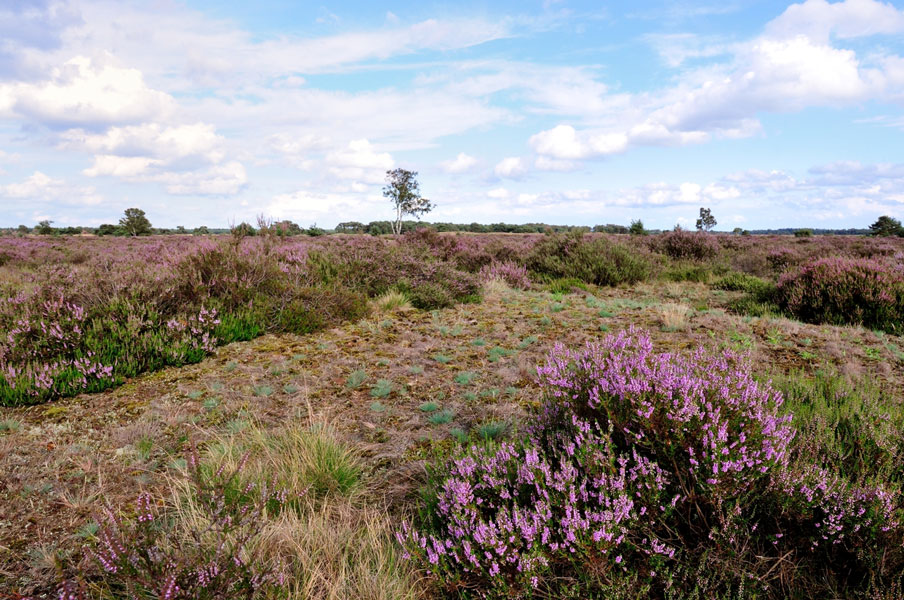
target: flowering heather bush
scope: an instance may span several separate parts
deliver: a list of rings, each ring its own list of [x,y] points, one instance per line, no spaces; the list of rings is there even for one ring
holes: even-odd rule
[[[681,230],[664,233],[651,239],[651,244],[653,249],[672,258],[679,259],[707,260],[713,258],[718,254],[720,247],[718,240],[713,236],[699,232],[695,233]]]
[[[786,274],[780,278],[777,288],[778,301],[782,308],[803,321],[816,323],[843,324],[857,324],[896,333],[904,332],[904,271],[890,263],[869,259],[828,258],[815,260],[805,264],[796,272]]]
[[[785,597],[789,591],[785,571],[774,569],[791,555],[790,568],[837,574],[842,581],[854,570],[859,585],[875,563],[876,543],[900,528],[895,516],[901,496],[880,486],[833,477],[815,464],[806,472],[790,461],[795,434],[790,415],[781,414],[782,395],[754,379],[743,356],[699,350],[687,356],[654,352],[648,334],[631,329],[574,351],[557,345],[538,374],[546,393],[543,411],[523,441],[485,448],[473,447],[434,472],[421,526],[406,524],[397,536],[411,557],[457,594],[487,597],[598,597],[628,582],[635,595],[654,595],[693,589],[701,569],[711,572],[716,596],[733,595],[755,583],[770,597]]]
[[[531,288],[531,282],[529,273],[525,267],[513,262],[494,262],[484,266],[480,271],[479,276],[482,281],[486,281],[494,279],[500,279],[504,281],[513,288],[526,290]]]
[[[189,525],[188,533],[175,527],[155,498],[146,492],[137,497],[135,518],[126,520],[107,506],[98,520],[102,524],[96,536],[96,544],[85,551],[101,571],[103,581],[110,591],[136,599],[161,600],[242,598],[248,599],[269,597],[285,585],[284,576],[276,570],[264,567],[266,557],[258,556],[252,541],[261,526],[261,520],[267,513],[280,510],[287,502],[287,493],[272,486],[249,483],[243,487],[237,487],[246,456],[235,471],[226,474],[222,468],[211,476],[202,473],[197,455],[192,451],[187,460],[194,491],[192,500],[202,509],[205,518]],[[61,589],[61,597],[82,598],[76,585],[67,581]]]
[[[793,250],[786,248],[778,248],[769,251],[766,258],[771,268],[777,273],[781,273],[799,262],[799,256]]]

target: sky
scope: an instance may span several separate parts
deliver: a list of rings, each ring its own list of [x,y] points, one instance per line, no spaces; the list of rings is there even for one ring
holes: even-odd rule
[[[33,225],[46,218],[58,226],[115,224],[129,206],[143,209],[155,227],[221,227],[262,217],[330,228],[341,222],[392,219],[394,207],[382,194],[387,169],[416,170],[422,194],[436,204],[427,221],[625,225],[638,218],[649,228],[693,227],[701,206],[710,208],[720,230],[792,227],[864,228],[882,214],[904,219],[904,4],[864,0],[785,2],[734,0],[647,2],[512,1],[404,2],[189,1],[3,0],[0,4],[0,226]]]

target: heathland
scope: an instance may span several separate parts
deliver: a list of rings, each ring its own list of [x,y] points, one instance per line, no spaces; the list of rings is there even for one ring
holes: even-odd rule
[[[851,236],[745,236],[675,231],[656,235],[560,234],[445,234],[423,229],[395,237],[336,235],[307,238],[241,235],[98,238],[1,237],[0,252],[0,597],[145,598],[902,598],[904,582],[904,239]]]

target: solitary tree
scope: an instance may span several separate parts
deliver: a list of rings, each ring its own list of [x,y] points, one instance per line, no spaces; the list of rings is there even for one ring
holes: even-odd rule
[[[698,231],[704,231],[709,232],[717,223],[716,219],[712,215],[710,209],[701,207],[700,210],[700,216],[696,222],[696,227]]]
[[[904,227],[902,227],[902,222],[887,215],[884,215],[879,217],[877,221],[869,227],[872,236],[893,236],[895,235],[904,236]]]
[[[124,211],[124,217],[120,219],[119,224],[127,234],[132,236],[147,235],[151,233],[151,224],[147,218],[144,211],[138,208],[129,208]]]
[[[397,168],[386,172],[386,185],[383,189],[383,195],[393,202],[396,212],[396,216],[393,224],[393,233],[397,235],[401,233],[403,215],[409,215],[419,219],[424,214],[432,210],[434,206],[428,199],[421,197],[418,183],[416,179],[417,172]]]
[[[51,235],[55,232],[52,226],[53,221],[45,220],[41,220],[35,228],[35,232],[42,235]]]
[[[629,229],[629,233],[633,235],[646,235],[646,231],[644,225],[640,219],[632,220]]]

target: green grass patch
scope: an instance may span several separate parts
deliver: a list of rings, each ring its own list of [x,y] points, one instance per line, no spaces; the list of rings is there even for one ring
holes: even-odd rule
[[[391,381],[384,379],[380,379],[370,388],[370,396],[378,398],[383,398],[389,396],[393,391],[393,384]]]
[[[429,424],[438,425],[446,424],[452,421],[454,417],[454,413],[450,410],[446,409],[432,414],[428,417]]]

